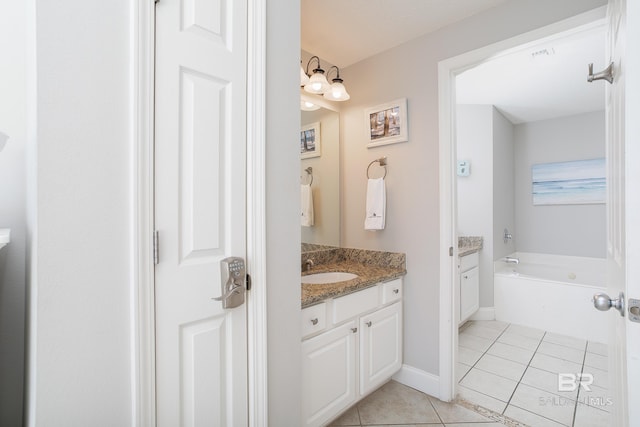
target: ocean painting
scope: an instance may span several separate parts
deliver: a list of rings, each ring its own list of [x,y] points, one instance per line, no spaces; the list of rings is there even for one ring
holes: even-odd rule
[[[606,201],[606,167],[605,158],[597,159],[532,165],[532,181],[533,205],[540,205],[600,204]]]

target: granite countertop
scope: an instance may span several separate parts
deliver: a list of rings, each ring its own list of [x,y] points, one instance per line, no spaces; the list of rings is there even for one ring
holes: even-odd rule
[[[320,303],[327,299],[338,297],[373,286],[378,283],[392,280],[406,275],[405,255],[397,253],[337,248],[332,251],[321,251],[326,253],[311,252],[302,254],[302,264],[308,259],[314,260],[314,267],[302,273],[302,285],[301,304],[303,308]],[[304,284],[304,275],[336,271],[358,274],[357,278],[345,281],[326,284]]]
[[[483,237],[479,236],[460,236],[458,239],[458,246],[459,250],[458,252],[458,256],[461,257],[477,252],[483,247]]]

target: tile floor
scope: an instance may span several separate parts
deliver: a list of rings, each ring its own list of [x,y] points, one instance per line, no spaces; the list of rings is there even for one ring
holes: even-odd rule
[[[471,321],[463,325],[459,334],[459,357],[457,371],[459,384],[458,391],[461,398],[531,426],[601,427],[610,425],[606,345],[551,333],[521,326],[494,321]],[[559,373],[582,374],[585,382],[594,376],[588,392],[581,386],[572,391],[559,391]],[[562,388],[573,388],[570,382]]]
[[[446,403],[401,384],[392,380],[384,385],[350,409],[330,426],[373,426],[382,427],[386,426],[403,427],[416,426],[443,427],[504,427],[504,425],[455,403]]]
[[[532,426],[607,427],[611,425],[608,410],[607,346],[601,344],[496,321],[469,321],[461,329],[459,335],[459,361],[457,371],[459,382],[459,397],[468,402],[446,403],[394,381],[389,382],[350,409],[330,426],[388,426],[403,427],[416,426],[465,427]],[[593,379],[589,393],[579,387],[574,391],[558,391],[558,373],[591,374]]]

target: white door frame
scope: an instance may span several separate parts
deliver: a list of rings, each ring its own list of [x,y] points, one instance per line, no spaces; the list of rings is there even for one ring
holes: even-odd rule
[[[455,77],[462,72],[489,60],[538,44],[555,37],[559,33],[569,34],[590,29],[601,24],[606,14],[606,5],[552,24],[440,62],[438,68],[439,110],[440,220],[440,298],[439,333],[439,398],[444,401],[450,401],[455,398],[456,390],[455,370],[457,354],[457,335],[458,324],[455,316],[456,312],[454,287],[459,285],[455,260],[458,254],[456,229],[457,225],[456,188],[454,176],[456,155],[455,138]],[[451,257],[449,248],[454,248]],[[585,80],[587,75],[585,63]]]
[[[133,260],[131,279],[131,322],[132,426],[156,426],[155,363],[155,335],[153,241],[154,219],[154,124],[155,4],[154,0],[132,2],[130,59],[132,124],[131,129],[132,148],[131,177],[131,225],[132,229],[131,256]],[[248,385],[249,425],[253,427],[266,426],[268,421],[267,380],[266,218],[265,160],[266,18],[266,0],[248,0],[247,141],[247,267],[252,279],[252,290],[247,293],[248,337]]]

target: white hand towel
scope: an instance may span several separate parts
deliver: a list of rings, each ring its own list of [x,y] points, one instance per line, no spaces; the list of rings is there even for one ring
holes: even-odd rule
[[[376,179],[369,179],[367,186],[366,211],[366,216],[364,226],[365,230],[381,230],[385,228],[386,204],[386,196],[385,183],[383,178],[378,178]]]
[[[314,219],[313,198],[312,189],[310,185],[301,185],[301,225],[303,226],[310,227],[314,225]]]

